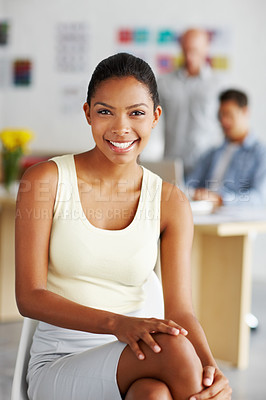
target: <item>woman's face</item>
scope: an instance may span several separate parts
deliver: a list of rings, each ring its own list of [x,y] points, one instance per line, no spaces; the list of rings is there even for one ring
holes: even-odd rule
[[[84,109],[87,120],[91,126],[94,139],[96,144],[96,148],[111,161],[119,164],[123,164],[135,160],[142,151],[146,145],[150,136],[151,130],[157,123],[161,113],[161,108],[158,106],[154,112],[154,105],[147,87],[132,76],[121,78],[112,78],[102,82],[97,88],[93,97],[92,97],[90,106],[85,102]]]

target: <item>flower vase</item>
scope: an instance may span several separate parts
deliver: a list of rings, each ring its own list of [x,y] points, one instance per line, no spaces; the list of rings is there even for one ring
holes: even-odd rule
[[[16,148],[15,150],[11,151],[8,150],[4,148],[3,150],[2,157],[3,177],[3,181],[6,191],[10,192],[11,185],[18,180],[20,169],[20,161],[22,154],[21,148]]]

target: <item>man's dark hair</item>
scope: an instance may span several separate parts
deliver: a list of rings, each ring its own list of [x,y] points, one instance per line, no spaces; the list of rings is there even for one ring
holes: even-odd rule
[[[246,107],[248,104],[248,99],[247,95],[243,92],[235,89],[228,89],[230,90],[223,91],[220,95],[219,97],[220,103],[227,101],[233,101],[240,107]]]

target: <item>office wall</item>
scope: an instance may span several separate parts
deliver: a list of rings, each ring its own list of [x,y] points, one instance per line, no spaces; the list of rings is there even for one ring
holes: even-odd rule
[[[254,280],[258,281],[262,281],[266,282],[266,259],[265,255],[266,241],[266,234],[261,234],[254,237],[252,245],[252,275]]]
[[[2,104],[3,106],[3,90],[1,90],[1,85],[0,87],[0,130],[3,125],[2,117],[3,115]],[[2,16],[4,12],[3,11],[3,1],[5,0],[0,0],[0,19],[1,17]],[[1,49],[0,51],[0,58],[1,56]],[[1,68],[0,70],[0,75],[1,73]],[[0,80],[1,82],[1,78],[0,76]]]
[[[33,149],[44,151],[80,151],[93,145],[89,130],[82,113],[81,106],[85,99],[87,83],[93,68],[99,60],[117,51],[116,30],[120,27],[165,27],[172,26],[183,27],[195,25],[230,29],[232,39],[231,66],[229,80],[232,84],[246,89],[250,96],[252,109],[252,125],[262,138],[266,140],[266,122],[265,118],[266,88],[265,72],[266,50],[263,39],[266,35],[265,17],[266,13],[266,3],[262,0],[225,0],[221,1],[211,0],[164,0],[136,0],[132,2],[121,0],[108,1],[74,0],[2,0],[0,4],[0,17],[10,20],[10,38],[8,46],[0,49],[0,58],[5,58],[9,64],[17,58],[28,58],[32,60],[32,84],[28,87],[16,87],[11,84],[1,90],[0,107],[2,101],[1,126],[27,126],[35,132],[36,138],[32,145]],[[59,73],[56,67],[56,33],[59,22],[87,22],[88,28],[88,69],[80,73]],[[159,131],[153,135],[153,143],[160,145],[150,147],[155,156],[160,156],[161,139]],[[78,88],[74,96],[77,102],[80,98],[80,110],[66,110],[71,99],[70,92]]]

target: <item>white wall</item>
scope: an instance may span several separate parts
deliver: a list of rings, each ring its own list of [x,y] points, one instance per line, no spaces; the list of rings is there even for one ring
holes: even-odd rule
[[[2,116],[3,118],[3,108],[2,110],[3,104],[3,89],[0,85],[0,130],[3,125]],[[0,19],[1,17],[4,13],[3,8],[3,4],[4,0],[0,0]],[[1,57],[1,50],[0,52],[0,59]],[[0,72],[1,74],[1,70],[0,68]],[[1,78],[0,76],[0,80],[1,82]]]
[[[116,51],[115,35],[117,27],[138,26],[158,27],[199,25],[206,26],[227,27],[232,30],[233,37],[231,67],[231,83],[246,90],[250,96],[252,108],[252,125],[261,137],[266,140],[266,119],[265,115],[266,91],[265,69],[266,57],[266,48],[262,39],[266,37],[265,17],[266,13],[266,2],[262,0],[225,0],[221,1],[213,0],[163,0],[136,0],[132,2],[121,0],[106,1],[76,0],[3,0],[0,4],[0,16],[9,19],[11,24],[10,41],[7,52],[9,63],[17,56],[32,58],[34,64],[33,75],[33,85],[29,88],[21,88],[9,86],[5,93],[1,125],[27,126],[36,133],[36,138],[32,145],[34,149],[44,151],[80,151],[92,146],[93,142],[81,111],[73,114],[65,114],[61,112],[62,94],[62,86],[67,82],[71,85],[84,88],[84,92],[81,96],[81,104],[85,100],[87,83],[92,70],[98,61]],[[55,67],[55,35],[57,22],[87,21],[89,25],[89,59],[87,72],[82,74],[59,74]]]
[[[252,245],[252,275],[254,280],[258,281],[262,281],[266,282],[266,250],[265,252],[266,246],[266,234],[260,234],[255,237],[254,238]]]

